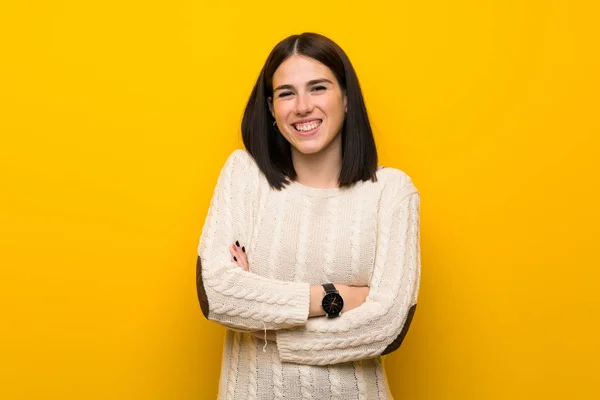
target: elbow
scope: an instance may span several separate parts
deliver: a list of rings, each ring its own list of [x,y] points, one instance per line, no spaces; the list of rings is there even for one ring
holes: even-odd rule
[[[414,314],[416,310],[416,303],[410,307],[408,311],[407,315],[403,324],[401,330],[394,340],[384,349],[381,355],[389,354],[398,349],[402,343],[407,333],[413,318]]]
[[[201,307],[202,312],[205,318],[208,319],[209,313],[209,303],[207,294],[204,285],[202,277],[202,264],[200,256],[197,257],[196,274],[196,282],[198,299]]]
[[[202,274],[202,262],[200,256],[197,257],[196,274],[196,282],[197,294],[203,316],[208,320],[216,323],[228,329],[240,332],[253,332],[254,330],[246,328],[245,326],[235,324],[230,321],[224,320],[222,318],[218,318],[219,314],[213,313],[212,318],[209,318],[210,309],[208,297]],[[216,311],[219,308],[217,303],[217,307],[213,307]]]

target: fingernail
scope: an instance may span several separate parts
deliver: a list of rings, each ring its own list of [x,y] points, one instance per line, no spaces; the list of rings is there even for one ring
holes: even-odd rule
[[[236,241],[236,246],[239,247],[240,247],[239,241]]]
[[[237,261],[237,258],[235,256],[233,257],[234,261],[238,262]]]
[[[242,246],[242,251],[245,252],[245,248],[246,247]]]

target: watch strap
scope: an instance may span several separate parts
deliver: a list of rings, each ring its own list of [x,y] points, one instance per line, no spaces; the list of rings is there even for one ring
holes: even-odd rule
[[[334,293],[338,293],[338,291],[332,283],[327,283],[322,285],[325,291],[325,294]]]

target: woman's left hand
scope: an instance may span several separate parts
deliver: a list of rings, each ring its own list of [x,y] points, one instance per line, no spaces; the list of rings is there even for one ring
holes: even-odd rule
[[[249,267],[246,250],[244,246],[238,241],[234,242],[229,248],[230,253],[232,257],[232,261],[241,268],[245,270],[245,271],[249,271]]]

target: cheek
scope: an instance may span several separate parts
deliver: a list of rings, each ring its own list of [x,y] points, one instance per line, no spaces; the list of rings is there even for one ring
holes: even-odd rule
[[[274,112],[277,118],[284,120],[286,119],[290,111],[290,102],[285,102],[281,101],[283,102],[279,102],[274,105]]]
[[[325,107],[326,112],[329,118],[333,121],[339,122],[343,119],[345,115],[344,110],[344,105],[342,101],[337,99],[327,103]]]

